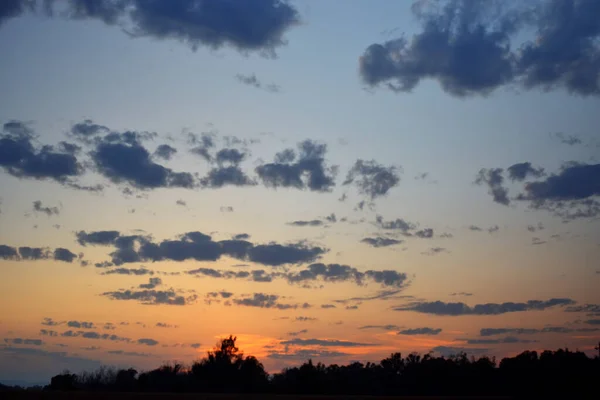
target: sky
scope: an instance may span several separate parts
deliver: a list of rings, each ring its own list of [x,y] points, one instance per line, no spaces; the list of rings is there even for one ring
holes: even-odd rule
[[[150,369],[170,360],[189,363],[206,354],[220,338],[233,333],[244,353],[257,356],[271,373],[307,360],[335,363],[378,361],[393,352],[511,356],[525,350],[571,348],[593,354],[600,338],[600,160],[600,3],[595,0],[472,1],[303,0],[203,1],[195,0],[11,0],[0,3],[0,308],[0,382],[45,382],[65,369],[76,372],[104,365]]]

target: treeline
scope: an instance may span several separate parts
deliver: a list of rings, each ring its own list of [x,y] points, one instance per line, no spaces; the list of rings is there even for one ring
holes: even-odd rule
[[[495,359],[487,357],[470,358],[464,353],[449,357],[434,357],[428,354],[423,356],[411,354],[403,358],[400,353],[395,353],[377,363],[362,363],[356,362],[346,365],[314,363],[310,360],[298,367],[288,368],[274,375],[267,374],[263,366],[255,357],[243,355],[235,345],[236,338],[231,336],[222,340],[214,350],[209,352],[206,357],[186,368],[179,364],[165,365],[153,370],[139,373],[135,369],[119,370],[104,367],[94,372],[77,374],[63,373],[52,378],[50,384],[43,390],[74,391],[163,392],[256,393],[343,395],[353,394],[372,395],[490,395],[531,396],[565,394],[582,396],[591,394],[598,397],[600,377],[600,358],[589,358],[584,352],[564,350],[536,352],[526,351],[514,357],[503,358],[498,365]]]

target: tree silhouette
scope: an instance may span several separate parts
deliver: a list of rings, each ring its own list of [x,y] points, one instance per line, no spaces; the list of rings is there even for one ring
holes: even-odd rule
[[[53,377],[46,390],[69,391],[75,390],[96,391],[189,392],[222,393],[262,393],[344,395],[424,395],[439,396],[443,395],[462,396],[503,395],[531,398],[561,394],[564,398],[581,398],[587,393],[594,393],[600,370],[600,357],[589,358],[585,353],[563,349],[538,353],[534,351],[525,351],[513,357],[503,358],[498,365],[495,359],[487,357],[469,358],[464,352],[448,357],[412,353],[403,359],[401,353],[394,353],[377,363],[365,363],[355,362],[345,365],[314,363],[311,359],[299,366],[284,369],[279,373],[269,376],[258,359],[252,356],[245,356],[236,345],[236,337],[230,336],[222,339],[202,359],[195,361],[189,369],[181,364],[165,364],[156,369],[140,373],[133,369],[117,370],[103,367],[91,373],[72,374],[67,371]]]

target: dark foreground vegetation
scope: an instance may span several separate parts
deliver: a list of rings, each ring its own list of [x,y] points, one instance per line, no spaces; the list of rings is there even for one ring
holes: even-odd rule
[[[284,369],[280,374],[268,375],[256,357],[242,355],[235,344],[236,338],[230,336],[222,341],[202,359],[193,363],[189,368],[179,364],[165,365],[153,370],[139,373],[133,369],[118,370],[104,367],[96,371],[77,374],[65,372],[52,378],[50,384],[37,390],[42,397],[54,398],[53,392],[70,393],[68,397],[79,398],[78,393],[100,398],[93,393],[121,392],[170,393],[169,398],[174,393],[225,393],[230,395],[206,398],[238,398],[232,394],[244,394],[248,397],[259,398],[250,394],[275,394],[302,395],[447,396],[511,396],[533,398],[561,395],[565,398],[597,398],[600,379],[600,357],[590,358],[583,352],[564,350],[536,352],[526,351],[514,357],[503,358],[498,365],[493,357],[468,358],[464,353],[449,357],[411,354],[404,358],[397,352],[377,363],[352,363],[348,365],[326,365],[309,361],[298,367]],[[5,387],[1,389],[17,391],[19,389]]]

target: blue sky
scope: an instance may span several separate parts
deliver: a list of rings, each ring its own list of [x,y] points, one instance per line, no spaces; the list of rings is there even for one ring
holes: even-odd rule
[[[599,336],[590,322],[600,311],[598,251],[600,113],[599,20],[589,17],[597,7],[596,1],[549,0],[526,3],[507,2],[495,13],[488,2],[288,1],[218,2],[199,10],[193,0],[172,3],[127,1],[114,22],[106,12],[116,1],[55,0],[53,16],[14,0],[0,7],[0,122],[4,126],[0,140],[0,187],[1,303],[7,311],[0,322],[0,334],[9,362],[0,362],[0,380],[47,379],[55,359],[74,369],[102,362],[150,368],[165,359],[191,360],[212,346],[220,335],[238,334],[241,347],[260,356],[271,372],[280,368],[304,347],[282,348],[296,316],[312,317],[304,337],[377,343],[369,348],[350,348],[342,359],[377,360],[392,350],[428,352],[442,346],[476,350],[459,338],[476,338],[483,327],[569,327],[568,332],[537,335],[537,348],[574,347],[591,351]],[[140,256],[143,246],[170,240],[198,244],[184,235],[201,231],[220,249],[236,234],[246,233],[252,249],[269,250],[270,259],[249,250],[241,256],[222,249],[216,258],[167,251],[159,257]],[[91,321],[99,328],[113,322],[129,341],[98,340],[94,350],[85,336],[42,335],[42,318],[58,321]],[[468,305],[560,299],[532,310],[448,316],[441,307],[426,313],[418,304],[462,302]],[[12,162],[13,143],[29,144],[39,156],[44,145],[79,164],[77,174],[58,174],[49,163],[32,173],[33,155]],[[171,289],[185,298],[184,306],[114,296],[120,290],[140,291],[148,277],[161,277],[157,290]],[[281,180],[290,163],[273,163],[277,153],[290,148],[307,164],[298,186],[270,182],[264,165]],[[76,240],[83,233],[118,231],[119,237],[134,235],[136,261],[118,262],[116,241]],[[354,268],[343,277],[330,268],[307,281],[294,281],[294,274],[318,263]],[[245,184],[228,178],[221,188],[208,185],[211,170],[221,174],[227,166],[247,177]],[[367,325],[392,325],[399,327],[443,329],[436,335],[399,335],[399,329],[358,329]],[[151,186],[139,179],[158,165],[168,169],[168,183]],[[532,346],[518,342],[487,347],[487,353],[503,356]],[[494,168],[503,179],[495,188],[509,191],[503,205],[490,195]],[[306,178],[317,169],[331,177],[331,184],[310,186]],[[269,276],[269,282],[225,273],[260,269]],[[236,149],[243,161],[217,161],[218,150]],[[257,300],[256,293],[277,296],[277,302],[298,307],[278,308]],[[213,138],[209,162],[198,154],[202,136]],[[177,150],[170,158],[153,154],[157,147],[166,144]],[[144,276],[107,272],[121,268],[146,269]],[[176,172],[189,173],[190,185],[172,184]],[[145,334],[161,343],[148,348],[135,340]],[[135,166],[136,149],[148,152],[147,163]],[[76,127],[96,125],[96,132],[86,139]],[[394,282],[386,282],[370,271],[390,271]],[[196,40],[197,48],[158,29]],[[42,339],[32,349],[14,338]],[[22,253],[22,245],[41,249],[36,257]],[[80,147],[74,154],[59,146],[62,140]],[[221,291],[233,294],[216,302],[208,294]],[[302,159],[301,142],[317,152]],[[137,351],[144,356],[115,355],[116,350]],[[56,256],[56,248],[67,249],[73,257]],[[156,321],[179,327],[167,330],[155,326]],[[12,370],[15,359],[28,368]],[[98,191],[76,189],[101,184]],[[402,83],[417,80],[413,87],[402,89]],[[302,227],[293,221],[317,221]],[[324,349],[312,346],[316,359]],[[287,259],[295,250],[309,252]],[[135,131],[133,143],[123,133]]]

